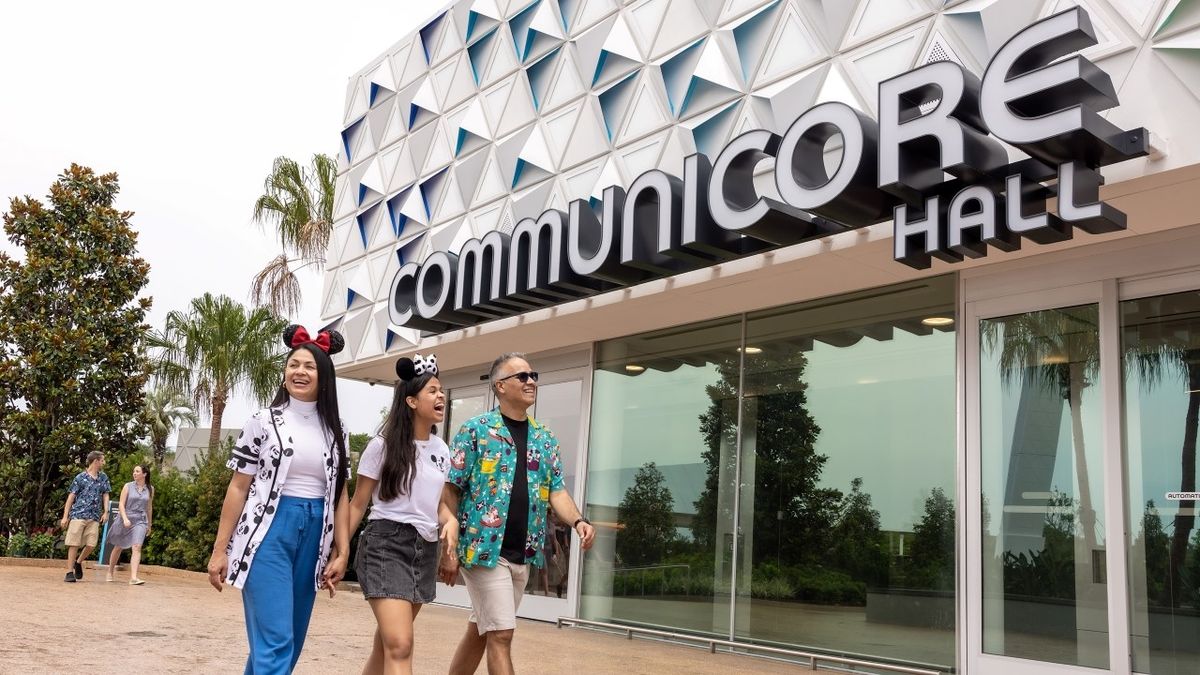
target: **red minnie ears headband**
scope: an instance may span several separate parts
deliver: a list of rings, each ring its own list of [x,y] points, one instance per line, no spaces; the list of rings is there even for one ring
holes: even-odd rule
[[[313,344],[322,351],[331,356],[340,352],[344,347],[344,340],[340,333],[335,330],[320,331],[313,338],[304,327],[297,324],[293,324],[284,329],[283,336],[283,341],[286,347],[293,349],[309,343]]]

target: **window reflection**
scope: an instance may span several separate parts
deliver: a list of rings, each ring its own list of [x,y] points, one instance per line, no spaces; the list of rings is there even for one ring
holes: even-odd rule
[[[954,293],[951,279],[934,279],[748,316],[743,378],[740,523],[742,532],[737,583],[737,635],[749,639],[954,669],[955,411]]]
[[[1125,389],[1126,450],[1130,517],[1129,551],[1131,624],[1134,669],[1139,672],[1168,673],[1200,673],[1200,552],[1200,533],[1195,526],[1196,501],[1178,493],[1195,492],[1197,483],[1196,456],[1198,418],[1200,414],[1200,291],[1126,301],[1121,304]]]
[[[1090,305],[1026,313],[980,322],[982,492],[983,650],[988,653],[1102,668],[1108,665],[1106,572],[1104,566],[1103,474],[1100,421],[1098,306]]]
[[[733,453],[736,425],[736,395],[712,386],[720,377],[714,355],[736,353],[742,331],[739,317],[599,344],[594,379],[587,486],[587,515],[597,528],[597,541],[583,561],[581,615],[585,618],[656,626],[723,637],[729,636],[729,578],[722,565],[731,560],[732,536]],[[721,468],[711,477],[706,472],[706,458]]]
[[[584,562],[582,615],[587,618],[651,625],[772,644],[847,653],[954,669],[955,418],[954,285],[950,277],[904,285],[726,320],[615,340],[598,346],[587,486],[588,513],[600,526],[600,541]]]

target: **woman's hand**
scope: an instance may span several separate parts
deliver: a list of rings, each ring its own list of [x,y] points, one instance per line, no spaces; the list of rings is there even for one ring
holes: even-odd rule
[[[336,594],[336,584],[341,581],[345,574],[348,564],[348,556],[342,555],[338,555],[330,559],[325,568],[323,576],[323,587],[328,589],[331,598]]]
[[[130,528],[132,527],[132,523],[129,518],[123,516],[122,521],[125,528]]]
[[[211,556],[208,566],[209,583],[219,592],[223,590],[224,581],[228,571],[228,555],[223,551],[214,551]]]

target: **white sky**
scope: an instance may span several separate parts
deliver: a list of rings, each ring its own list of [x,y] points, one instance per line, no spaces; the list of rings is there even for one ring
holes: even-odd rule
[[[0,6],[0,209],[7,213],[9,198],[28,194],[43,199],[55,177],[72,162],[119,174],[122,189],[117,207],[134,211],[140,252],[152,267],[147,293],[155,299],[148,321],[157,328],[168,311],[185,308],[191,299],[209,290],[247,303],[251,276],[279,251],[276,242],[250,221],[251,210],[275,157],[285,155],[305,162],[314,152],[337,153],[348,78],[430,17],[446,3],[399,0],[213,2],[184,5],[166,2],[66,2],[4,2]],[[352,432],[371,432],[379,419],[379,408],[390,403],[390,388],[341,381],[341,412]],[[320,276],[308,273],[304,288],[305,306],[297,321],[313,328],[319,324]],[[254,404],[240,399],[228,407],[222,426],[240,427]],[[6,238],[0,236],[0,248],[13,252]]]

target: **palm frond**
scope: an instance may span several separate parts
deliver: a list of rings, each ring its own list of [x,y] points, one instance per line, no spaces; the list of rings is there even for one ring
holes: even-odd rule
[[[252,280],[251,299],[255,305],[269,307],[277,316],[289,316],[298,313],[302,302],[302,293],[299,281],[291,267],[291,262],[284,253],[273,258]]]

